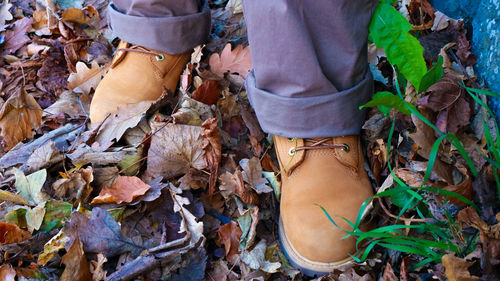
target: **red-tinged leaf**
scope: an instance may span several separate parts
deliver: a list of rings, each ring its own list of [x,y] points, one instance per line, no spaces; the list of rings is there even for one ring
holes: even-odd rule
[[[204,157],[210,169],[209,190],[209,194],[213,194],[215,190],[216,181],[217,179],[220,162],[222,158],[222,146],[221,144],[222,142],[220,133],[217,127],[218,122],[218,118],[212,118],[207,120],[202,124],[202,128],[203,146]]]
[[[218,85],[217,81],[211,80],[202,83],[194,92],[192,96],[192,98],[196,100],[204,103],[210,105],[215,104],[219,98],[220,94],[219,86]]]
[[[31,234],[27,231],[23,230],[17,226],[17,225],[4,222],[0,222],[0,245],[2,245],[21,242],[31,238]]]
[[[99,195],[92,200],[91,204],[95,204],[114,203],[119,204],[124,203],[128,203],[132,202],[135,198],[143,195],[152,187],[145,183],[137,177],[121,176],[116,181],[111,187],[105,186],[101,191]]]

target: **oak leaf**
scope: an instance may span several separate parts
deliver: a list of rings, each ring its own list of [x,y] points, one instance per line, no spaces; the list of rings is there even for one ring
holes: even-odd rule
[[[34,132],[41,124],[41,119],[43,111],[34,98],[23,89],[20,90],[20,91],[13,95],[4,103],[2,105],[0,109],[0,136],[2,139],[2,145],[5,150],[9,150],[21,141],[27,138],[31,138],[34,136]]]
[[[234,50],[231,50],[231,44],[228,43],[224,48],[221,54],[212,54],[209,60],[210,70],[214,73],[222,77],[228,71],[232,73],[237,73],[244,78],[245,78],[252,66],[249,47],[248,46],[244,48],[242,45],[238,45]]]
[[[5,29],[5,25],[6,21],[9,21],[13,19],[13,17],[11,13],[9,11],[12,6],[12,4],[10,4],[8,0],[5,0],[0,8],[0,31],[4,31]]]
[[[152,187],[145,183],[137,177],[133,176],[120,176],[116,181],[111,187],[105,186],[101,191],[99,195],[92,200],[91,204],[95,204],[114,203],[119,204],[124,203],[128,203],[132,202],[135,198],[143,195]]]
[[[82,244],[77,236],[72,245],[66,254],[62,258],[62,262],[66,267],[60,278],[60,281],[71,281],[75,280],[82,281],[91,281],[92,279],[90,272],[89,266],[83,249]]]
[[[97,86],[108,69],[109,67],[109,63],[103,66],[99,66],[94,60],[89,68],[84,62],[76,62],[76,73],[71,73],[68,78],[68,88],[76,92],[88,94],[92,89],[96,89]]]

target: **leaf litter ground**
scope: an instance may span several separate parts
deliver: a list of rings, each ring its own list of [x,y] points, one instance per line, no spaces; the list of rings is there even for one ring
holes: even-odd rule
[[[277,222],[279,206],[279,175],[271,139],[262,132],[244,91],[243,80],[252,66],[240,1],[210,1],[213,19],[211,38],[207,45],[197,47],[182,75],[177,94],[167,93],[157,101],[128,106],[95,127],[90,127],[88,121],[89,104],[95,89],[108,67],[118,40],[108,28],[106,14],[107,1],[97,0],[55,2],[51,1],[5,0],[0,8],[1,96],[0,122],[1,134],[0,247],[1,253],[0,280],[78,280],[310,280],[291,267],[281,250],[277,238]],[[498,280],[500,249],[499,201],[495,189],[495,166],[486,160],[488,136],[481,120],[491,127],[494,121],[457,84],[463,81],[469,86],[478,86],[472,68],[475,60],[462,22],[435,11],[427,1],[411,0],[396,4],[401,14],[408,18],[413,32],[418,32],[427,64],[443,59],[444,78],[420,95],[409,82],[404,90],[406,99],[443,132],[456,134],[479,172],[475,178],[453,144],[443,141],[426,185],[457,193],[475,202],[474,208],[454,198],[444,198],[431,192],[423,193],[432,218],[419,218],[415,209],[398,215],[408,197],[381,197],[373,201],[370,217],[374,226],[411,225],[423,221],[431,226],[447,222],[450,242],[461,247],[463,251],[440,250],[442,260],[413,267],[424,259],[418,255],[376,246],[364,261],[318,280]],[[434,143],[440,136],[420,119],[389,108],[374,108],[369,110],[363,133],[363,146],[367,155],[367,168],[376,191],[390,190],[399,179],[411,187],[422,186]],[[371,68],[375,76],[377,91],[393,91],[395,74],[383,51],[371,44],[369,48]],[[427,234],[407,229],[399,235],[424,239]],[[392,140],[387,140],[394,119]]]

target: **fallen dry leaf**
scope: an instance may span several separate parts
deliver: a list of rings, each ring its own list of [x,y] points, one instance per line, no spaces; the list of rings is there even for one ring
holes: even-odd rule
[[[113,142],[113,140],[119,141],[127,129],[137,126],[144,115],[154,102],[155,101],[143,101],[135,104],[130,104],[118,107],[117,112],[109,116],[102,124],[96,136],[96,140],[101,146],[108,145]]]
[[[259,158],[255,157],[249,159],[242,159],[239,163],[243,170],[242,174],[244,181],[248,183],[258,194],[264,193],[268,193],[273,191],[273,189],[267,185],[267,181],[262,175],[262,167]]]
[[[131,239],[125,236],[121,231],[121,227],[113,218],[109,212],[98,207],[93,207],[90,220],[86,215],[79,212],[74,212],[71,216],[71,220],[65,224],[63,230],[64,234],[70,237],[70,241],[74,241],[77,235],[82,243],[85,253],[101,253],[107,258],[131,251],[135,256],[143,250],[143,247],[138,245]],[[69,241],[65,244],[68,245]]]
[[[61,16],[63,21],[72,22],[82,25],[87,25],[94,21],[96,21],[100,20],[100,18],[97,10],[92,6],[88,6],[82,9],[74,8],[69,8],[63,11],[62,16]]]
[[[389,262],[387,263],[384,271],[382,276],[382,280],[387,281],[399,281],[399,280],[395,274],[393,269]]]
[[[91,89],[96,89],[97,86],[102,79],[109,67],[109,63],[103,66],[99,66],[95,61],[93,61],[90,68],[83,62],[76,62],[76,73],[71,73],[68,78],[68,88],[80,93],[84,93],[86,94],[90,93]]]
[[[239,259],[238,255],[239,253],[239,244],[242,232],[237,223],[232,221],[220,227],[218,231],[218,240],[217,240],[219,244],[224,245],[227,260],[233,264],[237,263]]]
[[[113,185],[109,187],[107,186],[102,189],[99,195],[92,200],[91,204],[95,204],[114,203],[119,204],[124,203],[128,203],[132,202],[135,198],[143,195],[152,187],[145,183],[137,177],[133,176],[120,176]]]
[[[77,235],[76,238],[68,251],[62,258],[62,262],[66,267],[60,278],[60,281],[93,281],[90,273],[89,266],[85,254],[83,250],[82,244]]]
[[[85,103],[81,101],[79,95],[78,95],[71,91],[66,91],[61,94],[59,99],[49,107],[44,110],[44,115],[56,115],[62,113],[66,114],[72,118],[76,118],[80,116],[86,116],[82,108],[85,104]]]
[[[14,22],[14,26],[12,30],[7,30],[5,33],[4,43],[0,49],[1,50],[0,54],[4,55],[7,54],[13,54],[19,49],[31,40],[26,34],[31,27],[32,19],[27,17],[25,17]]]
[[[10,4],[8,0],[5,0],[0,8],[0,32],[5,30],[5,25],[6,21],[9,21],[13,19],[13,17],[11,13],[9,11],[12,6],[12,4]]]
[[[245,78],[252,66],[249,47],[247,45],[244,49],[242,45],[238,45],[235,49],[231,51],[231,44],[228,43],[224,48],[221,54],[212,54],[209,60],[210,70],[221,77],[228,71],[232,73],[237,73],[244,78]]]
[[[52,187],[58,197],[67,201],[74,201],[75,204],[82,203],[86,203],[93,189],[90,184],[93,180],[93,170],[91,166],[84,169],[80,168],[70,173],[65,175],[65,178],[59,179],[52,184]]]
[[[197,126],[182,125],[174,124],[168,124],[164,125],[160,123],[154,122],[151,127],[153,132],[157,132],[151,137],[151,145],[148,152],[147,167],[147,171],[148,175],[154,178],[160,176],[166,179],[181,175],[187,172],[189,168],[194,168],[200,170],[206,168],[207,164],[204,158],[203,145],[202,128]]]
[[[220,95],[220,92],[219,87],[217,81],[211,80],[203,82],[194,92],[193,91],[192,98],[196,100],[204,103],[208,105],[211,105],[216,103]]]
[[[90,263],[90,271],[92,274],[92,281],[100,281],[105,279],[107,274],[107,271],[103,269],[103,264],[107,261],[106,257],[102,254],[99,253],[97,256],[97,261],[93,260]]]
[[[471,275],[468,269],[474,262],[470,262],[463,260],[465,259],[458,258],[451,254],[447,254],[442,257],[442,263],[445,268],[445,274],[449,281],[472,281],[477,280],[480,278],[475,276],[471,276]]]
[[[212,118],[205,121],[202,125],[203,148],[204,156],[210,170],[209,188],[209,192],[211,195],[215,191],[215,187],[220,163],[222,156],[221,149],[222,151],[222,142],[220,133],[217,127],[218,123],[218,118]]]
[[[249,186],[244,184],[243,177],[241,172],[238,168],[234,174],[227,172],[223,174],[219,177],[220,183],[219,189],[220,189],[222,195],[227,198],[232,194],[237,194],[241,199],[244,203],[254,205],[252,204],[257,204],[258,200],[258,196]]]
[[[4,190],[0,190],[0,202],[6,202],[4,201],[10,202],[16,204],[25,205],[29,205],[29,202],[28,202],[21,196],[17,194],[14,194],[10,192]]]
[[[18,243],[28,239],[31,238],[31,234],[27,231],[23,230],[17,226],[17,225],[4,222],[0,222],[0,245],[2,245],[14,243]]]
[[[5,150],[9,150],[21,141],[27,138],[32,138],[34,135],[34,131],[41,125],[42,110],[32,95],[28,94],[23,88],[18,92],[10,97],[5,103],[3,103],[0,109],[0,136],[2,139],[1,143]]]
[[[13,268],[11,264],[3,264],[0,268],[0,280],[5,281],[15,281],[16,274],[16,270]]]

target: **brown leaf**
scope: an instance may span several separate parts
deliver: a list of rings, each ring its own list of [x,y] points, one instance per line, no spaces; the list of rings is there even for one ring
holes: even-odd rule
[[[204,103],[210,105],[215,104],[219,98],[220,94],[219,86],[218,85],[217,81],[211,80],[210,80],[203,82],[193,93],[192,98],[196,100]]]
[[[0,222],[0,245],[4,245],[14,243],[18,243],[28,239],[31,238],[31,234],[27,231],[23,230],[17,226],[17,225],[4,222]]]
[[[155,178],[161,176],[167,179],[184,174],[190,167],[200,170],[206,168],[207,164],[204,158],[203,145],[202,128],[197,126],[170,124],[165,125],[155,122],[152,125],[152,131],[156,133],[152,136],[150,148],[148,152],[147,167],[147,171],[148,175]]]
[[[215,190],[219,167],[222,156],[221,149],[222,151],[222,142],[220,133],[217,127],[218,123],[218,118],[212,118],[205,121],[202,125],[203,148],[204,156],[207,164],[210,169],[209,190],[209,194],[213,194]]]
[[[66,267],[60,278],[60,281],[92,281],[92,279],[89,268],[83,248],[82,244],[79,239],[77,235],[72,245],[66,254],[62,258],[62,262]]]
[[[210,70],[214,73],[222,77],[228,71],[232,73],[237,73],[244,78],[245,78],[252,66],[249,47],[247,45],[244,49],[242,45],[238,45],[235,49],[231,51],[231,44],[228,43],[224,48],[221,54],[212,54],[209,60]]]
[[[409,186],[414,187],[421,187],[422,185],[423,177],[419,174],[412,171],[408,168],[400,168],[395,171],[395,175],[402,180]]]
[[[9,150],[19,142],[27,138],[33,138],[34,132],[41,124],[42,110],[34,98],[23,89],[21,91],[10,97],[2,106],[0,110],[0,137],[3,137],[2,144],[4,149]]]
[[[264,193],[268,193],[273,191],[273,189],[267,185],[267,181],[262,175],[262,167],[259,158],[255,157],[249,159],[242,159],[239,164],[243,170],[242,174],[244,181],[250,185],[252,189],[253,189],[259,194]]]
[[[107,274],[107,271],[102,268],[104,264],[107,260],[105,256],[103,254],[99,253],[97,256],[97,261],[93,260],[90,263],[90,271],[92,274],[92,280],[95,281],[100,281],[105,279]]]
[[[135,198],[145,194],[151,187],[151,186],[145,183],[139,178],[134,176],[130,177],[126,176],[121,176],[116,180],[115,184],[110,187],[107,186],[102,189],[99,195],[92,200],[91,204],[115,203],[118,204],[124,203],[128,203],[132,202]]]
[[[0,267],[0,280],[5,281],[15,281],[16,273],[16,272],[12,266],[11,264],[5,264]]]
[[[419,105],[423,106],[437,112],[445,109],[449,107],[456,102],[464,94],[464,90],[458,83],[458,81],[450,76],[445,76],[437,82],[428,89],[426,93],[430,94],[419,101]]]
[[[386,281],[399,281],[399,279],[395,274],[392,268],[392,267],[389,262],[386,265],[385,269],[382,276],[381,280]]]
[[[62,20],[69,22],[73,22],[82,25],[88,25],[93,22],[98,21],[100,20],[98,11],[93,7],[92,6],[88,6],[82,9],[74,8],[69,8],[63,11],[62,16]]]
[[[15,22],[12,30],[7,30],[5,33],[4,43],[1,49],[2,50],[1,55],[9,54],[13,54],[20,48],[30,41],[30,38],[26,35],[27,31],[31,28],[32,19],[27,17],[23,17]]]
[[[220,183],[219,189],[220,189],[222,195],[226,198],[232,194],[237,194],[241,199],[244,203],[248,204],[253,205],[258,203],[258,197],[256,193],[252,190],[250,186],[244,184],[243,177],[241,172],[238,168],[234,174],[227,172],[223,174],[219,177]]]
[[[64,56],[63,48],[56,44],[57,47],[54,47],[49,50],[48,55],[42,62],[42,67],[37,71],[37,75],[39,79],[37,83],[38,88],[42,89],[53,96],[58,96],[67,89],[67,78],[69,73],[66,60]]]
[[[79,99],[79,95],[71,91],[66,91],[61,94],[59,99],[53,104],[49,107],[44,110],[44,115],[50,114],[51,115],[56,115],[62,113],[66,114],[72,118],[76,118],[80,116],[86,116],[82,109],[82,105],[86,105]]]
[[[449,281],[472,281],[477,280],[480,278],[475,276],[471,276],[471,275],[468,269],[474,262],[470,262],[463,260],[465,259],[458,258],[451,254],[447,254],[442,257],[442,263],[445,268],[445,274]]]
[[[105,146],[111,144],[114,140],[119,141],[127,129],[137,126],[144,115],[154,102],[155,101],[143,101],[138,103],[133,104],[129,104],[118,107],[116,113],[112,114],[107,118],[103,122],[96,136],[96,140],[100,145]]]
[[[93,171],[91,165],[85,169],[81,168],[69,173],[69,175],[64,175],[67,177],[58,180],[53,183],[52,187],[58,197],[67,201],[74,201],[75,204],[81,203],[86,203],[93,189],[90,184],[93,180]]]
[[[76,73],[71,73],[68,78],[68,88],[72,89],[76,92],[83,93],[87,94],[90,93],[91,89],[95,89],[109,68],[110,64],[107,64],[103,66],[99,66],[94,60],[89,68],[84,62],[76,62]]]
[[[470,200],[472,200],[472,185],[470,177],[467,174],[467,170],[463,168],[462,168],[458,170],[460,170],[464,176],[464,178],[462,182],[456,185],[450,185],[443,188],[445,190],[453,192],[463,196],[464,197]],[[467,205],[466,203],[462,201],[455,197],[450,197],[445,198],[448,200],[452,203],[458,206],[463,206]]]
[[[238,248],[242,232],[237,223],[232,221],[220,227],[218,231],[218,238],[217,242],[225,247],[225,251],[227,260],[233,264],[237,263],[239,259],[239,252]]]
[[[412,0],[409,5],[408,10],[411,22],[414,26],[413,28],[416,30],[425,30],[430,28],[433,26],[435,14],[434,13],[434,9],[430,3],[426,0]]]

